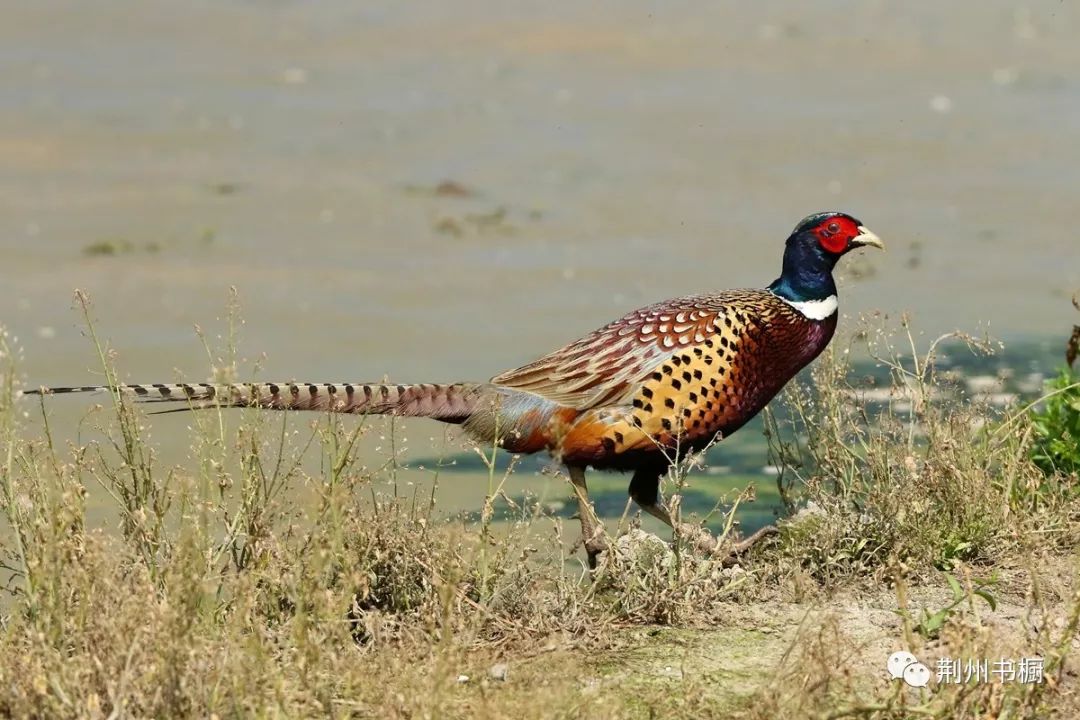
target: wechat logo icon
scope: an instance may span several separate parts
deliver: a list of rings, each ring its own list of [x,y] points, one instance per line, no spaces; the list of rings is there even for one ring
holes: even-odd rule
[[[929,668],[923,664],[913,655],[906,651],[898,651],[889,656],[886,664],[889,675],[894,679],[902,679],[907,685],[918,688],[925,687],[929,684],[931,674]]]

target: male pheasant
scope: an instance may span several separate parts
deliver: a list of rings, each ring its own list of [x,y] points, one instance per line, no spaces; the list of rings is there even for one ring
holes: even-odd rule
[[[188,408],[257,406],[263,408],[424,417],[460,425],[476,440],[498,443],[512,453],[548,452],[566,465],[578,499],[583,538],[591,565],[606,545],[587,494],[585,468],[633,471],[628,492],[640,507],[671,525],[673,520],[659,498],[659,480],[680,454],[698,451],[716,439],[728,436],[754,417],[795,374],[820,354],[832,338],[837,322],[837,291],[831,272],[840,257],[859,246],[883,247],[881,240],[853,217],[839,212],[822,212],[804,218],[787,239],[781,276],[765,289],[742,289],[680,297],[639,309],[534,362],[500,374],[487,383],[420,384],[323,383],[179,384],[124,385],[113,389],[141,401],[186,403]],[[111,390],[105,386],[42,388],[31,393],[56,393]],[[735,547],[741,553],[762,533]]]

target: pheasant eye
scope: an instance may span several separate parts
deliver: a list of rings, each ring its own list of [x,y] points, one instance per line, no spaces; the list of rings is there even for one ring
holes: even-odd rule
[[[849,233],[843,232],[848,229],[846,221],[840,218],[831,218],[821,222],[816,229],[816,233],[819,244],[825,251],[835,254],[841,254],[847,249]]]

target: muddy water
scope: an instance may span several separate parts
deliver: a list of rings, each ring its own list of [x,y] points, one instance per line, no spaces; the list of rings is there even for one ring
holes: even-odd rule
[[[890,252],[845,260],[842,281],[844,314],[910,312],[924,332],[986,328],[1005,338],[1059,334],[1072,320],[1067,298],[1080,283],[1074,205],[1080,174],[1080,12],[1069,2],[936,2],[700,3],[292,2],[64,2],[4,3],[0,51],[0,320],[22,339],[30,383],[85,383],[97,362],[71,306],[72,289],[85,288],[130,380],[203,379],[208,361],[191,328],[196,323],[217,334],[229,285],[237,288],[244,306],[243,349],[272,378],[424,381],[481,379],[547,351],[640,304],[701,289],[764,284],[776,277],[783,238],[801,215],[827,207],[852,211],[887,241]],[[166,456],[182,457],[189,440],[184,419],[160,418],[153,425]],[[64,401],[54,412],[73,420],[78,402]],[[420,422],[415,433],[427,437],[439,431]]]

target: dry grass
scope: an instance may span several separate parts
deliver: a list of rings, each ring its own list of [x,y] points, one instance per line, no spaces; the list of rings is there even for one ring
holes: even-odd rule
[[[4,339],[0,394],[0,549],[7,591],[0,601],[0,715],[18,717],[578,717],[1014,717],[1073,716],[1079,707],[1070,657],[1080,616],[1074,545],[1080,509],[1071,478],[1046,479],[1028,460],[1029,421],[944,395],[931,356],[879,352],[912,410],[870,404],[848,385],[850,370],[833,355],[817,365],[813,392],[799,387],[789,392],[787,419],[772,422],[771,442],[785,469],[780,480],[794,507],[810,507],[786,524],[782,537],[736,567],[630,533],[592,576],[569,554],[561,523],[506,498],[492,463],[491,493],[479,524],[441,521],[428,499],[380,495],[371,488],[394,472],[394,462],[366,468],[356,458],[355,439],[369,424],[312,417],[311,434],[297,444],[267,415],[244,411],[232,431],[217,410],[197,414],[190,466],[170,470],[157,463],[143,435],[147,419],[115,397],[97,439],[76,445],[45,432],[28,438],[21,413],[36,409],[16,397],[17,359]],[[1045,657],[1046,684],[945,685],[920,692],[886,679],[883,659],[900,647],[923,657]],[[91,483],[106,490],[115,508],[118,531],[88,530],[84,498]],[[944,571],[956,578],[963,595],[930,631],[924,618],[951,602]],[[287,493],[305,485],[316,502],[301,512]],[[509,512],[516,521],[492,524],[495,509]],[[995,611],[977,596],[982,587],[994,595]],[[111,373],[112,355],[98,343],[104,368]]]
[[[815,368],[813,388],[795,383],[784,395],[790,418],[770,423],[770,443],[782,471],[778,481],[794,504],[810,504],[786,535],[780,571],[803,572],[814,581],[807,587],[829,588],[849,581],[852,575],[889,575],[896,567],[922,578],[958,565],[987,566],[1046,547],[1068,549],[1075,544],[1076,521],[1080,513],[1075,477],[1048,478],[1030,459],[1031,421],[1025,413],[1006,413],[966,396],[939,376],[936,367],[941,345],[948,339],[968,344],[975,352],[988,352],[988,345],[960,335],[945,336],[920,355],[909,333],[903,333],[909,348],[906,360],[891,345],[892,336],[881,330],[869,343],[869,354],[889,372],[890,382],[882,393],[879,388],[851,385],[851,368],[835,353],[826,354]]]

